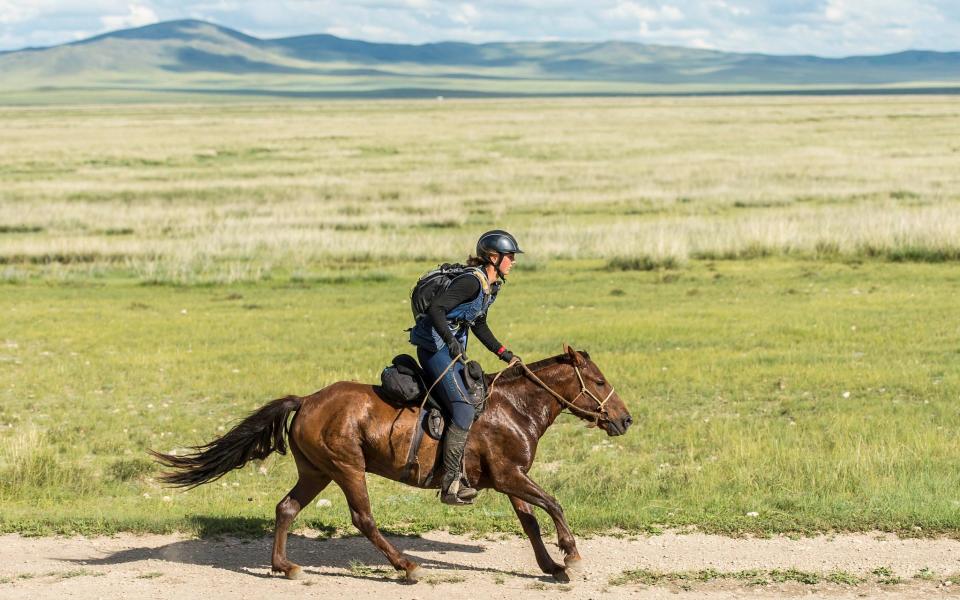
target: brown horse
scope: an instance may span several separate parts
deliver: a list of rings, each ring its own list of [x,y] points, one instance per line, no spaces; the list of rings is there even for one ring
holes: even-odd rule
[[[259,409],[221,437],[183,457],[150,452],[166,466],[176,470],[162,475],[163,482],[189,488],[214,480],[253,459],[262,459],[275,451],[285,455],[287,438],[298,469],[298,482],[277,506],[272,569],[294,579],[302,570],[286,558],[286,537],[293,519],[333,480],[346,496],[353,523],[384,554],[396,570],[405,570],[407,579],[414,582],[423,573],[419,566],[405,557],[380,533],[372,516],[365,475],[366,471],[401,482],[413,428],[418,424],[418,409],[393,405],[382,396],[376,386],[352,382],[337,382],[309,396],[279,398]],[[568,571],[578,568],[581,558],[559,503],[528,476],[540,438],[564,409],[613,436],[624,434],[633,421],[628,410],[586,352],[576,352],[565,345],[563,354],[528,365],[509,366],[496,381],[485,410],[473,426],[466,451],[465,475],[478,489],[492,488],[507,495],[533,547],[539,567],[559,581],[569,581]],[[557,564],[546,551],[531,504],[545,510],[554,521],[565,565]],[[437,442],[426,436],[418,453],[419,463],[427,468],[416,476],[417,487],[428,487],[424,481],[438,454]],[[297,412],[289,428],[285,427],[290,413]],[[437,476],[431,488],[439,485]]]

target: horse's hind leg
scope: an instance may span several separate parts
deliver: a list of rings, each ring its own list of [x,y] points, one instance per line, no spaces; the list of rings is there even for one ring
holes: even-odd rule
[[[557,563],[552,559],[544,544],[538,522],[530,504],[514,496],[508,496],[511,502],[524,531],[530,540],[535,554],[538,565],[544,573],[551,575],[561,581],[568,579],[565,572],[565,566]]]
[[[381,534],[373,518],[367,491],[365,475],[364,471],[351,471],[335,477],[336,483],[340,486],[344,493],[350,509],[353,524],[384,554],[395,569],[405,571],[408,581],[416,581],[420,575],[422,571],[417,564],[407,559]]]
[[[305,472],[301,470],[297,484],[292,489],[276,506],[276,514],[275,537],[271,562],[273,572],[281,572],[290,579],[297,579],[301,573],[301,568],[287,559],[286,554],[286,543],[288,531],[290,526],[300,511],[305,507],[328,485],[331,480],[328,476],[315,472]]]

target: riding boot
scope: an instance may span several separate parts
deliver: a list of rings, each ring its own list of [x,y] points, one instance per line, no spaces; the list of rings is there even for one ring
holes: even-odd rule
[[[444,438],[443,457],[444,474],[441,484],[441,501],[446,504],[456,505],[461,504],[471,504],[478,492],[461,481],[462,477],[461,466],[465,447],[469,433],[469,429],[463,429],[451,422],[448,427]]]

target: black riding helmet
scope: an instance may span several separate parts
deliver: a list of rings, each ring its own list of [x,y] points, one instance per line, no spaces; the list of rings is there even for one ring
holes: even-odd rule
[[[503,230],[492,230],[481,235],[477,243],[476,250],[477,256],[487,264],[493,265],[498,275],[502,280],[507,281],[500,269],[500,265],[505,254],[516,254],[523,253],[513,235]],[[496,262],[491,261],[490,253],[497,253],[498,255]]]

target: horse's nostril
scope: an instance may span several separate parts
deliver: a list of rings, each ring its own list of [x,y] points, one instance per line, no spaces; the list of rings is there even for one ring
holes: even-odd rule
[[[629,417],[629,416],[625,418],[623,422],[625,428],[630,426],[632,423],[632,417]]]

